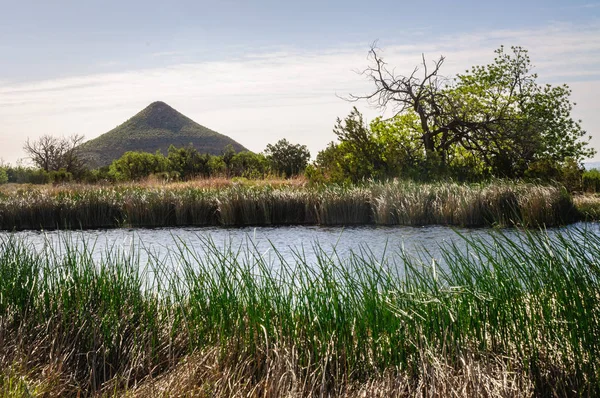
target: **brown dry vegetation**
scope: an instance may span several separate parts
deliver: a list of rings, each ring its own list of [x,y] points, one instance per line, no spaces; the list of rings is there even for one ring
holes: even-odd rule
[[[151,181],[143,183],[100,186],[74,185],[42,188],[9,186],[0,195],[0,229],[25,229],[147,227],[222,225],[230,226],[251,225],[345,225],[368,224],[393,225],[453,225],[470,227],[519,225],[531,227],[560,225],[575,220],[578,215],[569,196],[559,188],[532,184],[500,182],[489,184],[473,184],[443,183],[425,184],[397,181],[350,186],[310,186],[303,180],[234,181],[223,179],[212,179],[179,183],[161,184]]]
[[[581,214],[581,218],[587,220],[600,220],[600,195],[594,194],[585,194],[583,195],[577,195],[573,197],[574,203],[578,210]]]

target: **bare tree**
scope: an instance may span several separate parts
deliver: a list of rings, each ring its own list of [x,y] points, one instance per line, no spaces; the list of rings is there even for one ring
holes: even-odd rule
[[[438,127],[444,116],[444,110],[447,106],[448,99],[443,90],[447,85],[447,78],[439,74],[440,69],[446,59],[442,56],[434,62],[430,69],[424,57],[420,66],[415,67],[411,74],[407,76],[395,74],[395,70],[389,70],[386,63],[378,53],[379,49],[373,44],[369,52],[369,58],[374,63],[362,72],[374,83],[375,90],[369,94],[361,96],[350,95],[349,101],[367,100],[385,111],[389,106],[397,115],[407,111],[414,111],[419,115],[421,127],[423,131],[422,141],[427,152],[434,152],[436,148],[433,137],[444,133],[444,128]],[[440,145],[449,145],[444,143],[442,138]],[[422,78],[418,76],[422,68]]]
[[[34,141],[27,140],[23,148],[30,158],[37,166],[46,171],[56,171],[63,169],[71,173],[76,173],[83,168],[84,162],[79,155],[79,148],[84,139],[84,136],[76,134],[67,138],[63,137],[60,138],[49,135],[45,135]]]
[[[497,55],[493,64],[483,67],[477,67],[451,80],[439,73],[445,59],[442,55],[430,64],[422,56],[422,62],[408,76],[396,74],[394,69],[390,69],[380,55],[380,51],[374,44],[369,51],[370,66],[361,73],[374,83],[375,89],[366,95],[349,95],[348,101],[365,100],[383,110],[390,108],[397,114],[413,112],[418,116],[422,135],[421,139],[428,158],[432,155],[445,164],[452,147],[459,146],[479,157],[490,166],[509,155],[513,158],[510,162],[515,163],[519,159],[532,157],[539,139],[539,129],[525,123],[531,119],[526,103],[539,89],[535,82],[536,75],[529,73],[530,65],[526,50],[513,46],[514,56],[504,53],[502,47],[496,51]]]

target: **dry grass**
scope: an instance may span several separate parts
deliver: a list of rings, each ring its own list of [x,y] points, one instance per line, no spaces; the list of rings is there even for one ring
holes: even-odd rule
[[[575,205],[581,214],[581,218],[588,220],[600,220],[600,195],[596,194],[586,194],[584,195],[578,195],[574,196],[573,200]]]
[[[296,398],[315,397],[363,398],[414,397],[432,398],[453,397],[534,397],[535,387],[519,362],[496,358],[476,359],[476,355],[467,355],[461,359],[458,366],[450,365],[445,359],[424,353],[419,374],[413,375],[400,371],[386,370],[382,374],[359,382],[347,380],[344,376],[326,383],[316,374],[301,374],[299,365],[294,362],[293,350],[282,350],[272,349],[264,364],[259,365],[250,360],[234,364],[224,364],[215,350],[187,357],[172,369],[156,378],[149,379],[123,393],[127,397],[213,397],[217,398],[242,397]],[[257,365],[263,369],[260,376],[256,376]]]
[[[142,227],[226,225],[297,225],[308,224],[331,225],[377,224],[388,225],[454,225],[472,227],[517,225],[531,227],[561,225],[575,220],[578,215],[569,196],[556,187],[527,184],[499,182],[486,185],[469,185],[453,183],[422,184],[397,181],[385,183],[370,183],[359,186],[308,186],[304,180],[237,181],[214,179],[181,183],[159,184],[152,182],[103,186],[76,185],[55,187],[8,187],[0,197],[0,229],[28,229]]]

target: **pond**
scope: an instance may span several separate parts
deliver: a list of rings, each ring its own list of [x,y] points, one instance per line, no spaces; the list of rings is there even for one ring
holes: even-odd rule
[[[309,264],[316,262],[318,251],[346,260],[352,253],[365,253],[377,259],[394,259],[404,252],[414,256],[441,259],[441,246],[454,244],[461,248],[465,247],[464,237],[477,237],[488,241],[499,230],[454,228],[439,226],[413,227],[401,226],[387,227],[373,226],[351,227],[288,226],[284,227],[269,227],[221,228],[217,227],[195,228],[125,229],[73,231],[38,231],[0,232],[0,240],[7,239],[12,236],[27,243],[39,251],[50,248],[59,253],[63,252],[66,246],[87,250],[97,261],[110,252],[135,252],[141,262],[146,262],[149,256],[171,262],[170,255],[184,248],[201,256],[216,246],[221,252],[233,251],[241,256],[258,254],[271,263],[276,263],[282,260],[293,263],[299,256]],[[584,229],[600,234],[600,223],[578,223],[546,231],[551,235],[557,231]],[[516,237],[524,232],[517,229],[502,229],[500,233]]]

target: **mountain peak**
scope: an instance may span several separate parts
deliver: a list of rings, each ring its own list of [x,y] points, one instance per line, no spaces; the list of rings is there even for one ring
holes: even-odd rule
[[[82,144],[82,151],[92,167],[108,165],[127,151],[142,151],[154,153],[158,150],[166,155],[170,145],[181,147],[191,144],[201,153],[220,154],[227,145],[232,145],[236,151],[246,150],[244,147],[229,137],[225,136],[199,124],[160,100],[152,103],[124,123],[112,130],[94,139]]]
[[[164,102],[160,101],[156,101],[147,106],[146,108],[133,117],[130,121],[141,127],[147,127],[155,129],[164,129],[175,132],[180,131],[185,126],[196,122],[194,122]]]
[[[164,107],[162,106],[170,107],[169,105],[162,101],[155,101],[150,104],[149,104],[147,108]]]
[[[177,112],[176,110],[164,102],[160,101],[155,101],[148,105],[142,112],[142,113],[147,112]]]

